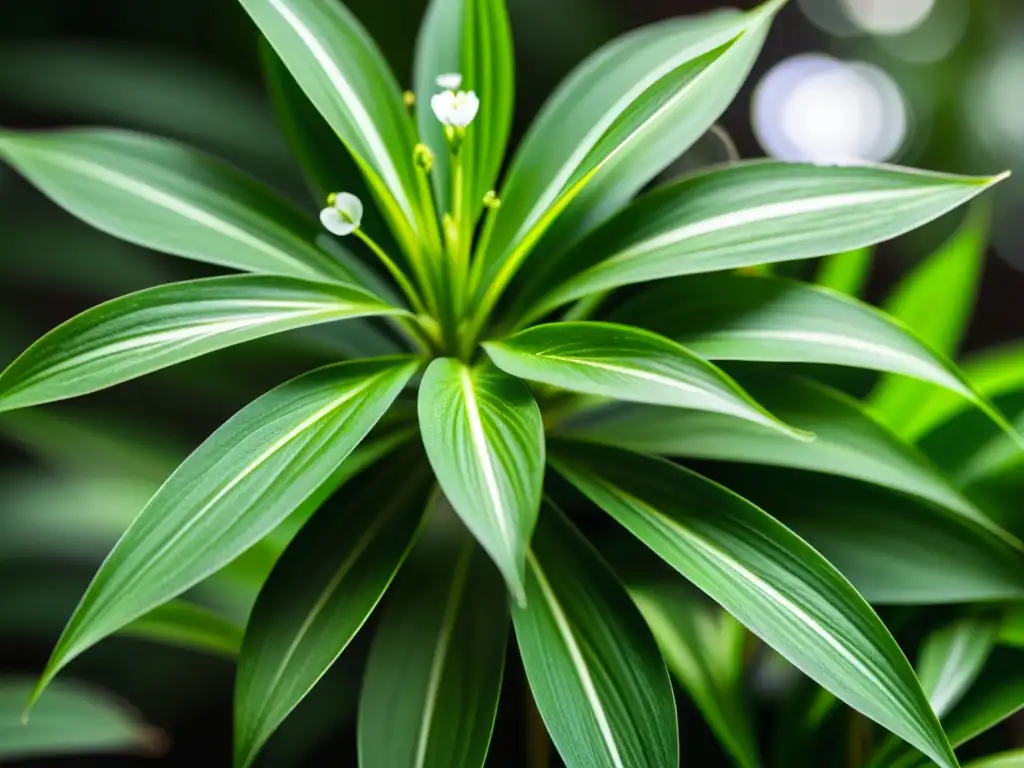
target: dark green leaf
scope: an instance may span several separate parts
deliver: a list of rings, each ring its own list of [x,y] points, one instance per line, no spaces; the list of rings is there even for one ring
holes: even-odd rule
[[[546,506],[539,522],[529,559],[526,605],[512,608],[516,637],[534,699],[554,743],[567,768],[664,768],[677,765],[679,751],[675,704],[668,675],[657,646],[636,607],[616,577],[576,529],[554,507]]]
[[[120,630],[120,634],[233,658],[237,656],[242,643],[243,629],[231,620],[214,611],[183,600],[172,600],[153,609],[133,621]]]
[[[424,514],[431,476],[419,450],[397,454],[357,478],[344,490],[345,503],[321,509],[290,543],[262,588],[247,625],[236,677],[235,704],[235,766],[247,768],[267,739],[334,663],[377,605],[401,564]]]
[[[714,611],[684,593],[682,589],[660,584],[631,590],[632,595],[653,633],[671,672],[691,697],[738,768],[757,768],[761,765],[754,728],[743,699],[743,651],[745,630],[732,616],[722,610]]]
[[[538,326],[504,339],[484,343],[487,353],[498,367],[515,376],[577,392],[620,400],[696,409],[729,414],[761,424],[794,438],[807,439],[806,435],[782,423],[757,403],[723,372],[670,340],[651,333],[624,325],[592,322],[567,322]]]
[[[156,606],[175,597],[248,549],[304,503],[317,506],[332,489],[330,480],[344,460],[390,406],[415,371],[417,363],[406,357],[335,364],[293,379],[253,402],[225,423],[176,470],[131,525],[102,566],[65,629],[37,686],[36,696],[71,659]]]
[[[419,421],[425,447],[438,481],[457,513],[497,564],[516,599],[522,601],[526,553],[539,510],[544,470],[544,435],[540,410],[524,383],[490,366],[475,369],[453,358],[440,358],[431,363],[424,376],[419,392]]]
[[[841,574],[805,542],[754,505],[702,477],[667,462],[616,449],[559,442],[552,446],[552,462],[557,470],[652,549],[811,678],[866,715],[919,748],[944,767],[955,768],[957,761],[908,661],[880,619]]]
[[[1015,751],[1005,752],[976,760],[966,765],[965,768],[1024,768],[1024,750],[1013,750]]]
[[[32,689],[32,680],[8,677],[0,679],[0,762],[16,761],[38,757],[95,753],[133,753],[152,756],[161,754],[167,744],[164,735],[146,724],[124,703],[105,693],[78,683],[62,682],[55,684],[50,696],[36,709],[27,723],[22,722],[22,711]]]
[[[500,576],[484,552],[461,528],[449,509],[436,509],[391,592],[370,652],[359,706],[358,731],[360,765],[402,768],[478,768],[484,764],[495,719],[503,674],[509,622],[505,592]]]
[[[1020,552],[1005,542],[959,516],[944,514],[942,509],[888,490],[845,479],[790,471],[751,468],[727,473],[729,485],[773,515],[807,541],[843,573],[866,599],[875,604],[943,604],[1014,599],[1024,596],[1024,569]]]
[[[820,256],[883,241],[922,225],[976,196],[1004,177],[962,177],[898,168],[858,166],[822,166],[754,160],[700,173],[643,197],[576,246],[532,291],[519,296],[520,306],[531,306],[528,317],[538,317],[567,302],[599,290],[674,276],[727,270],[746,266]]]
[[[236,170],[202,154],[168,141],[114,130],[67,130],[43,133],[20,134],[0,132],[0,155],[61,206],[95,227],[124,240],[167,253],[240,270],[306,278],[352,279],[344,268],[312,244],[321,228],[280,198]]]
[[[410,253],[418,253],[419,216],[415,206],[417,196],[412,157],[415,138],[411,120],[405,110],[400,89],[384,58],[361,24],[342,3],[331,0],[239,0],[304,92],[353,156],[397,238]]]
[[[741,378],[747,392],[786,423],[815,435],[813,442],[799,442],[763,426],[727,415],[697,411],[638,405],[615,405],[578,414],[558,431],[577,438],[613,445],[642,453],[782,466],[844,476],[895,489],[932,501],[1023,548],[1012,535],[1003,530],[960,493],[921,453],[874,420],[855,400],[816,382],[795,377],[776,376]]]
[[[155,287],[101,304],[62,324],[36,342],[0,375],[0,412],[90,393],[231,345],[301,327],[361,316],[403,314],[403,310],[388,306],[369,293],[353,287],[265,275],[246,275],[204,279]]]

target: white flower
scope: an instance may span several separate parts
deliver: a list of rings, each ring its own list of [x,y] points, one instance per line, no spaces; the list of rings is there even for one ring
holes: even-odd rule
[[[342,192],[330,196],[328,200],[329,206],[321,211],[320,219],[325,228],[333,234],[341,236],[350,234],[360,226],[363,214],[363,205],[360,199],[354,195],[346,192]]]
[[[470,124],[477,115],[479,108],[479,100],[474,92],[456,91],[448,90],[433,96],[431,100],[431,106],[438,120],[446,127],[459,128],[464,128]]]
[[[436,81],[437,86],[447,90],[455,91],[460,87],[463,79],[460,73],[454,72],[456,73],[446,73],[437,76]]]

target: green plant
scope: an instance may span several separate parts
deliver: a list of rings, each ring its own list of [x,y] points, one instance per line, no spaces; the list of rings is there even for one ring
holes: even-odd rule
[[[235,708],[236,765],[249,765],[269,736],[342,653],[388,591],[366,666],[359,715],[359,755],[366,766],[483,764],[502,685],[510,619],[535,703],[563,760],[570,766],[672,766],[679,751],[673,691],[655,636],[678,674],[680,655],[664,644],[671,619],[639,581],[629,591],[592,544],[613,561],[624,536],[599,532],[591,515],[566,516],[557,503],[586,497],[813,680],[944,767],[957,766],[952,746],[905,655],[864,597],[871,575],[851,582],[786,524],[722,486],[661,456],[772,464],[863,481],[857,493],[883,493],[913,508],[899,519],[938,548],[959,546],[971,590],[948,601],[1020,598],[1024,593],[1021,542],[956,488],[923,454],[838,391],[764,366],[736,366],[731,375],[710,361],[842,365],[915,377],[965,397],[1019,445],[1020,435],[948,359],[884,313],[826,289],[737,270],[866,247],[926,223],[975,197],[1002,177],[969,178],[890,167],[820,167],[757,161],[710,169],[637,196],[659,172],[711,127],[741,85],[782,3],[656,24],[616,40],[582,64],[549,101],[500,178],[511,125],[513,69],[508,22],[501,0],[433,0],[418,44],[414,95],[403,95],[373,43],[343,5],[329,0],[240,0],[264,35],[263,63],[281,122],[323,208],[322,227],[360,242],[350,251],[283,199],[220,162],[172,143],[115,131],[0,132],[0,155],[58,203],[100,229],[157,250],[251,273],[162,285],[100,305],[46,334],[0,375],[0,412],[78,396],[244,341],[336,320],[360,358],[317,368],[266,393],[223,425],[171,475],[110,553],[64,631],[31,700],[78,654],[174,599],[283,528],[287,546],[259,591],[240,649]],[[842,486],[801,479],[801,493],[839,505],[857,502]],[[941,586],[878,578],[878,585],[933,603]],[[731,736],[731,753],[745,756],[749,740]],[[729,718],[708,716],[721,735]]]

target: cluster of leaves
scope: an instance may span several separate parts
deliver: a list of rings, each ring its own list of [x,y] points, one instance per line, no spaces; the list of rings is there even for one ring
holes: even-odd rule
[[[116,131],[0,132],[0,155],[57,202],[92,225],[137,244],[253,274],[175,283],[134,293],[85,312],[40,339],[0,375],[0,411],[80,396],[218,349],[285,331],[338,321],[357,358],[310,371],[257,399],[217,430],[163,484],[111,552],[65,629],[32,700],[72,658],[123,629],[237,653],[235,763],[245,766],[377,612],[359,705],[359,755],[365,765],[482,765],[501,691],[510,622],[538,710],[563,761],[569,766],[672,766],[680,752],[670,667],[739,765],[760,763],[736,696],[745,626],[827,691],[904,740],[883,744],[876,760],[958,764],[952,747],[1013,710],[1007,696],[962,726],[940,721],[974,680],[999,634],[986,616],[934,635],[915,672],[870,603],[913,605],[1019,600],[1024,592],[1023,549],[1008,513],[998,519],[970,488],[1020,465],[1019,435],[982,387],[947,359],[960,317],[920,339],[907,325],[848,296],[802,282],[735,271],[869,246],[919,226],[970,200],[997,181],[886,167],[827,168],[760,161],[707,170],[635,196],[709,128],[740,87],[781,4],[654,24],[615,41],[584,62],[556,92],[520,145],[500,183],[500,209],[482,204],[503,167],[513,102],[511,41],[500,0],[434,0],[417,51],[415,123],[382,57],[356,20],[334,0],[240,0],[265,37],[263,63],[280,118],[318,200],[345,188],[377,203],[362,226],[395,257],[400,285],[319,230],[314,220],[233,168],[174,143]],[[240,641],[229,625],[175,598],[262,546],[272,561]],[[428,107],[435,76],[452,70],[480,95],[480,113],[455,155]],[[869,409],[814,376],[796,377],[773,363],[845,366],[887,373]],[[637,562],[666,563],[729,612],[714,614],[648,574],[628,574]],[[729,472],[730,490],[674,460],[770,465],[775,469]],[[864,254],[850,253],[830,263],[829,283],[855,279]],[[962,441],[956,419],[969,419],[985,442],[961,467]],[[563,509],[598,506],[633,536],[607,532],[591,515],[567,516]],[[914,326],[922,291],[906,289],[891,309]],[[414,159],[417,135],[438,159],[429,176]],[[657,557],[635,556],[637,540]]]

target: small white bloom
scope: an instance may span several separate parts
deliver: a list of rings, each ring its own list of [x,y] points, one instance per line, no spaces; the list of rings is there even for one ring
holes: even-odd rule
[[[461,128],[467,127],[477,115],[479,108],[479,100],[473,91],[461,91],[455,92],[450,90],[434,95],[431,100],[431,106],[438,120],[446,127]]]
[[[363,213],[363,205],[360,199],[354,195],[346,192],[342,192],[332,196],[334,201],[320,212],[320,219],[325,228],[335,235],[344,236],[350,234],[361,225]]]
[[[436,81],[437,86],[447,90],[455,91],[462,85],[462,75],[456,72],[454,73],[446,73],[437,76]]]

